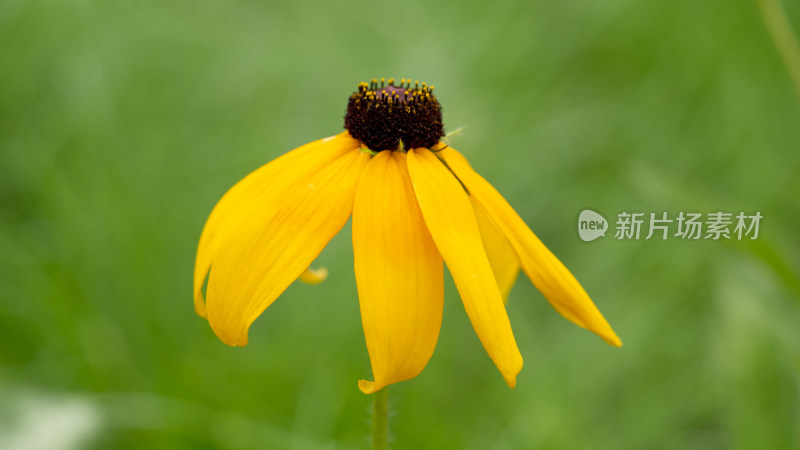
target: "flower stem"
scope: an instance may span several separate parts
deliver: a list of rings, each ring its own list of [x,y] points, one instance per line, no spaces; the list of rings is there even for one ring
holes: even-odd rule
[[[373,394],[372,423],[372,450],[385,450],[387,446],[388,416],[388,387],[385,387]]]

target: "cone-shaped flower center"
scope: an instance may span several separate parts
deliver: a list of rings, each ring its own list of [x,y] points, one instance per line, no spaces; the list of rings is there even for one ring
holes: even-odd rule
[[[434,146],[444,136],[441,107],[433,93],[433,87],[417,81],[412,84],[411,80],[402,79],[399,86],[395,86],[394,79],[384,80],[373,79],[370,83],[361,82],[358,86],[358,90],[350,96],[345,117],[345,127],[354,138],[359,140],[372,151],[407,149]]]

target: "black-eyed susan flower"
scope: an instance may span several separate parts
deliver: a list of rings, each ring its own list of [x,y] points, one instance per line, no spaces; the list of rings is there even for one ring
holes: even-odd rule
[[[576,324],[593,331],[611,345],[621,346],[620,340],[574,277],[532,232],[502,196],[474,170],[460,153],[440,141],[444,136],[441,109],[431,86],[403,80],[397,85],[391,80],[360,84],[348,101],[344,132],[301,146],[256,170],[230,189],[217,204],[207,221],[199,243],[194,278],[195,308],[222,341],[233,346],[246,346],[250,324],[296,279],[319,280],[320,276],[308,271],[308,267],[351,217],[354,266],[363,325],[374,381],[359,380],[359,387],[366,394],[418,375],[430,359],[438,338],[443,311],[443,262],[448,266],[470,320],[482,344],[510,387],[514,387],[522,362],[503,301],[521,268],[557,311]],[[205,302],[201,290],[208,276]]]

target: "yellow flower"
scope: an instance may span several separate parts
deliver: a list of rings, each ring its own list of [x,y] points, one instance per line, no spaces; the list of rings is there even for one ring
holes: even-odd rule
[[[593,331],[614,347],[622,343],[572,274],[538,239],[501,195],[474,170],[459,152],[439,141],[444,136],[440,106],[430,86],[402,80],[397,87],[392,80],[361,84],[349,100],[343,133],[303,145],[256,170],[230,189],[216,205],[205,225],[198,248],[194,278],[195,308],[222,341],[233,346],[246,346],[250,324],[296,279],[319,281],[325,274],[313,274],[306,269],[351,216],[355,272],[363,326],[375,381],[359,380],[359,388],[366,394],[418,375],[430,359],[438,338],[443,310],[443,261],[448,266],[475,332],[509,386],[514,387],[523,363],[503,303],[521,268],[557,311],[576,324]],[[208,275],[206,301],[201,290]]]

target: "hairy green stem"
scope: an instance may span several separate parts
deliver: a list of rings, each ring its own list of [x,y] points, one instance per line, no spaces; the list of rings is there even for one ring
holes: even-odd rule
[[[388,416],[388,387],[385,387],[373,394],[372,421],[372,450],[385,450],[387,446]]]

